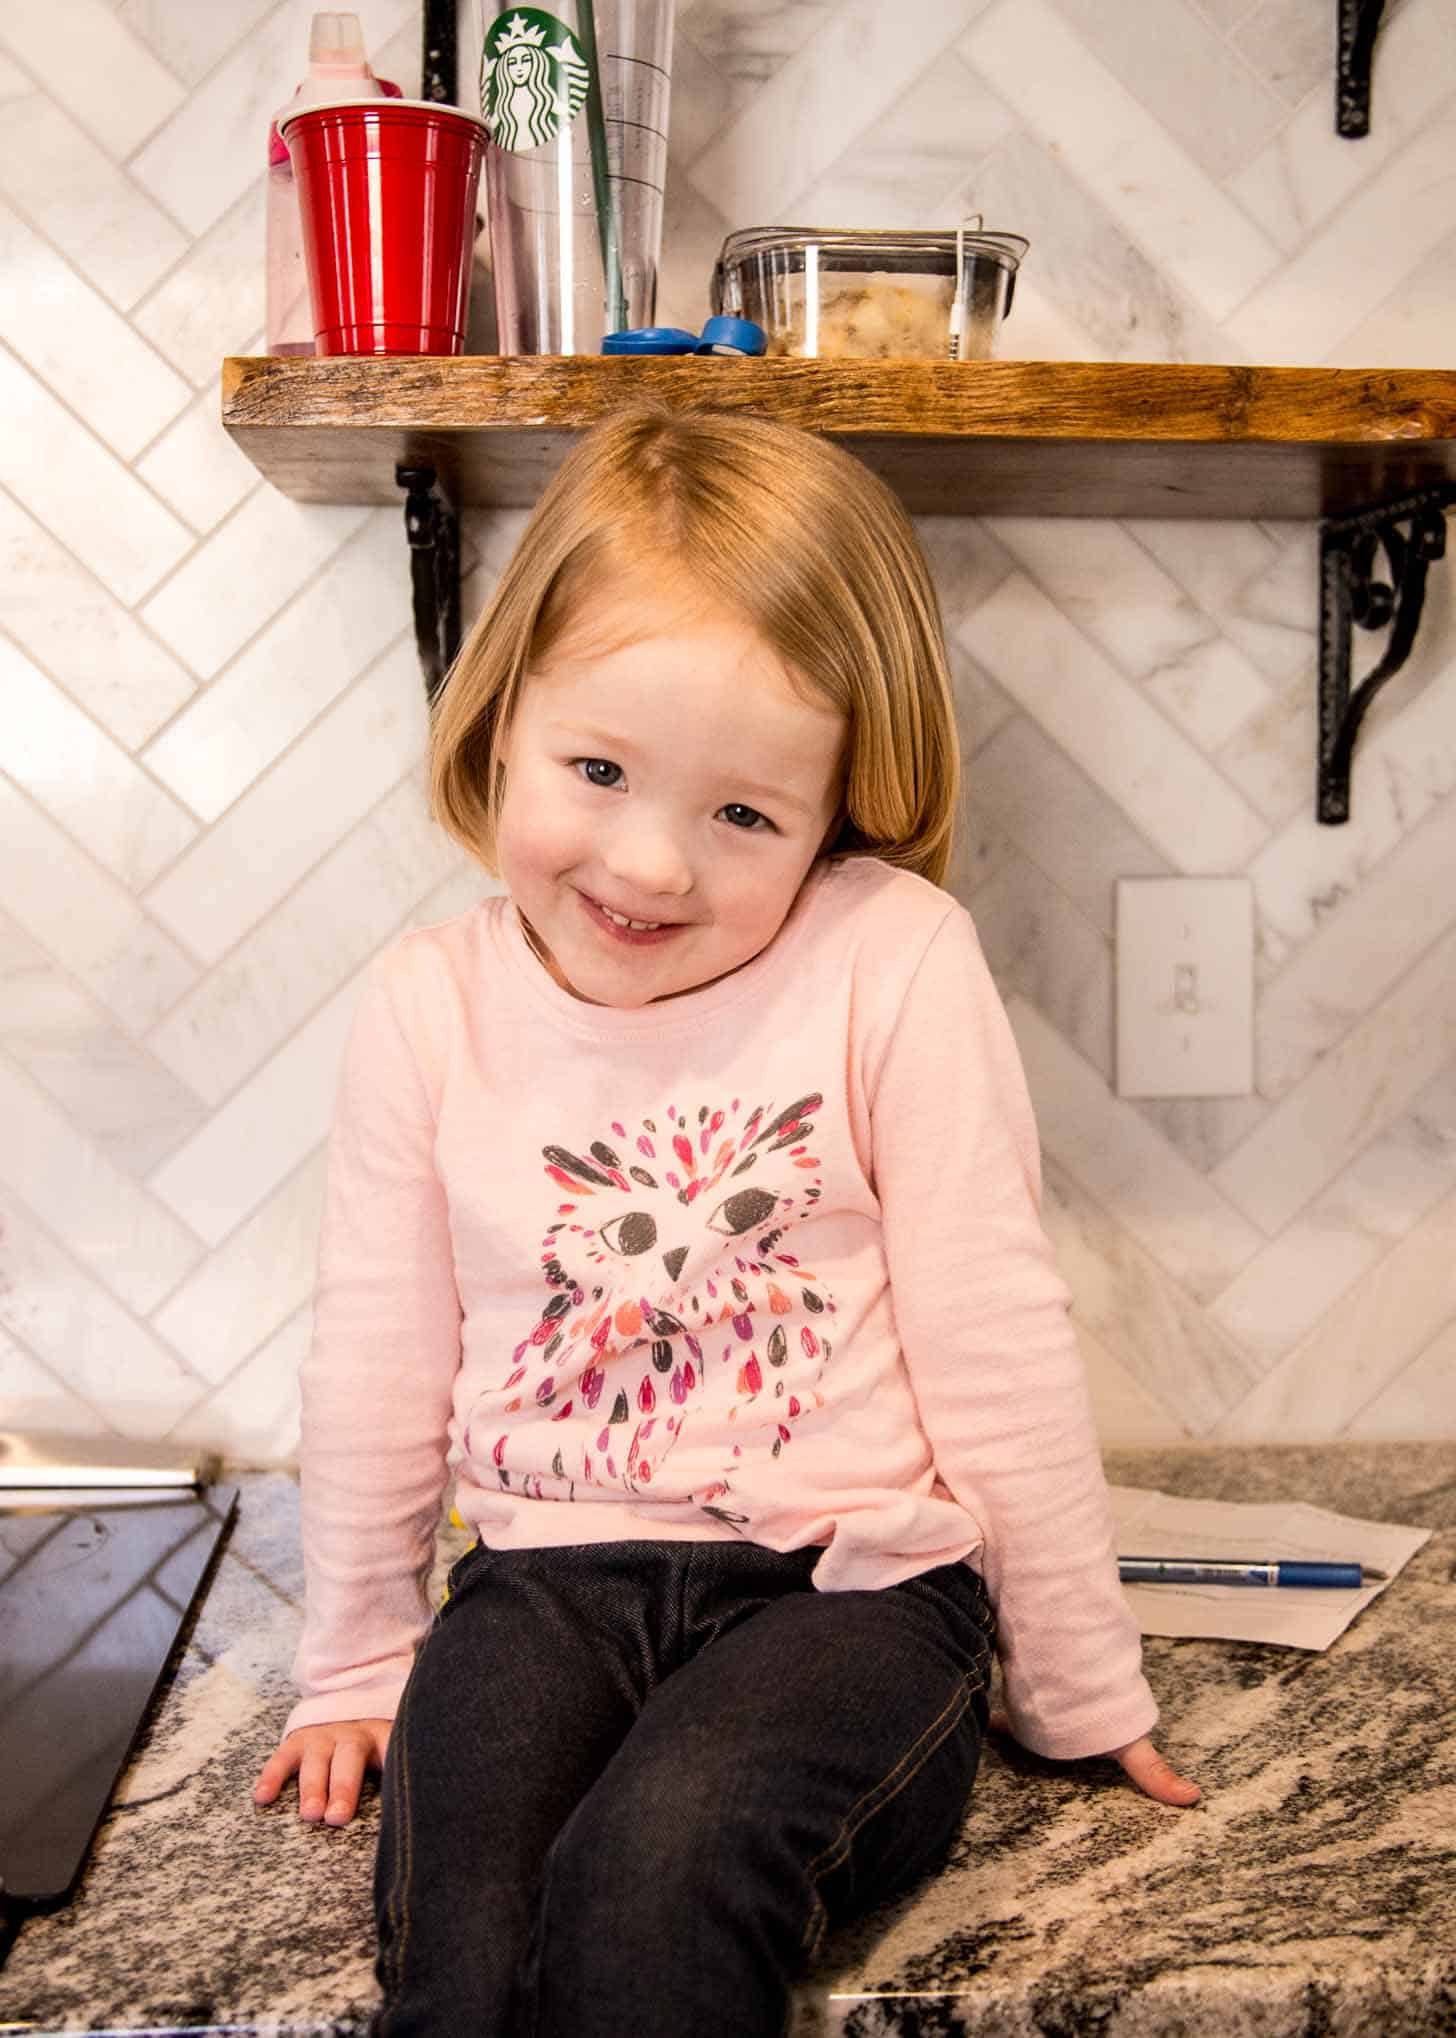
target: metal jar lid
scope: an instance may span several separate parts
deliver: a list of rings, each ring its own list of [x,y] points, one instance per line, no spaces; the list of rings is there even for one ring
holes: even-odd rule
[[[1014,275],[1030,243],[1018,234],[982,231],[978,222],[973,230],[906,231],[777,227],[747,229],[728,235],[723,244],[714,276],[753,259],[767,257],[785,261],[790,268],[802,267],[811,249],[823,270],[957,275],[961,260],[988,259]]]

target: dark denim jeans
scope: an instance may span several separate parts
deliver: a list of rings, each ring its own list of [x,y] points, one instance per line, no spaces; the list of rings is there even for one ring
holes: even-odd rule
[[[884,1591],[815,1592],[816,1549],[782,1555],[748,1544],[638,1542],[502,1553],[475,1547],[453,1570],[449,1598],[417,1655],[388,1749],[375,1891],[385,2038],[694,2038],[718,2028],[744,2038],[780,2038],[792,1985],[833,1925],[909,1886],[944,1855],[972,1789],[986,1718],[994,1622],[980,1579],[966,1564],[947,1565]]]

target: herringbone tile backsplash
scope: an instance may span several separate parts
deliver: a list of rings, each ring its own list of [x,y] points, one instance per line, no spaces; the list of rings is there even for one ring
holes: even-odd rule
[[[264,131],[301,72],[310,7],[297,0],[4,0],[0,26],[0,1398],[6,1423],[209,1441],[240,1462],[279,1462],[293,1450],[329,1103],[362,969],[401,928],[457,912],[487,887],[425,818],[420,767],[424,725],[399,512],[295,505],[265,486],[217,426],[219,358],[261,344]],[[1309,526],[986,518],[923,521],[951,632],[970,760],[957,890],[973,910],[1021,1041],[1046,1148],[1047,1198],[1107,1440],[1456,1436],[1456,633],[1449,562],[1436,569],[1415,656],[1367,720],[1348,828],[1313,824],[1316,532]],[[757,223],[949,225],[968,212],[1031,238],[1003,356],[1452,366],[1456,303],[1456,19],[1448,0],[1402,0],[1379,35],[1371,135],[1352,143],[1333,134],[1333,0],[679,0],[662,318],[697,324],[723,233]],[[1257,910],[1256,1094],[1217,1102],[1131,1103],[1111,1088],[1114,880],[1168,874],[1248,875]],[[375,67],[418,92],[419,20],[411,0],[358,0]],[[469,515],[467,612],[478,610],[521,519]]]

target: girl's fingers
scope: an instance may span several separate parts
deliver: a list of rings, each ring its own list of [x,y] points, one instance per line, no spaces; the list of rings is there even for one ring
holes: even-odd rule
[[[1147,1737],[1143,1737],[1121,1750],[1116,1751],[1116,1758],[1137,1788],[1156,1801],[1176,1806],[1188,1806],[1198,1801],[1202,1794],[1198,1785],[1180,1775]]]
[[[303,1819],[315,1821],[323,1819],[328,1800],[332,1744],[307,1743],[299,1769],[299,1814]]]
[[[283,1785],[295,1772],[299,1766],[300,1754],[296,1745],[284,1743],[270,1757],[260,1772],[253,1794],[255,1803],[266,1804],[275,1801]]]
[[[324,1819],[331,1825],[342,1825],[349,1821],[357,1806],[366,1763],[367,1745],[362,1738],[350,1737],[335,1743]]]

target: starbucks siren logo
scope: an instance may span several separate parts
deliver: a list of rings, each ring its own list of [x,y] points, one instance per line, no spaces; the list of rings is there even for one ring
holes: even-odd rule
[[[487,32],[483,46],[480,88],[482,114],[494,141],[506,151],[525,152],[550,142],[575,119],[587,97],[589,70],[573,32],[555,16],[535,8],[521,8],[497,17]]]

